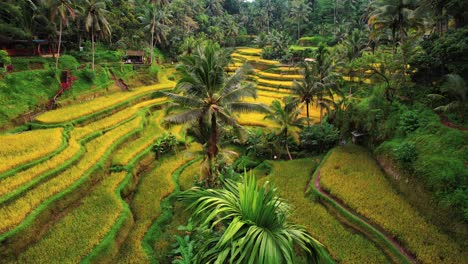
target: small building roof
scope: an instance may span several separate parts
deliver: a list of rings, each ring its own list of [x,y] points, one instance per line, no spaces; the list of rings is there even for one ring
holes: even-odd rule
[[[144,51],[137,51],[127,50],[126,52],[126,56],[144,56]]]

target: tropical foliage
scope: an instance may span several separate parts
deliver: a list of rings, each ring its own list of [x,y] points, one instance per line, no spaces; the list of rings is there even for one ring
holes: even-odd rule
[[[192,189],[181,194],[182,199],[192,202],[189,207],[194,209],[194,217],[199,221],[200,225],[204,226],[213,231],[198,249],[198,253],[195,257],[197,263],[218,262],[222,263],[228,260],[233,263],[253,262],[258,263],[293,263],[295,258],[294,245],[298,246],[305,254],[310,264],[319,262],[322,245],[311,237],[302,227],[289,223],[287,219],[289,212],[288,206],[283,200],[276,196],[276,189],[265,186],[259,186],[253,175],[244,175],[242,182],[226,181],[224,189],[214,190]],[[222,234],[216,231],[222,229]]]

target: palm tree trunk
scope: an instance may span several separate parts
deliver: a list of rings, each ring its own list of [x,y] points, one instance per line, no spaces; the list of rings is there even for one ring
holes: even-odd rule
[[[306,108],[307,122],[308,126],[310,126],[310,122],[309,111],[309,102],[306,102]]]
[[[152,22],[151,33],[150,48],[151,48],[150,52],[151,60],[151,65],[153,65],[154,59],[154,37],[155,29],[156,11],[156,3],[154,3],[153,12]]]
[[[216,156],[218,152],[217,143],[218,139],[217,122],[216,115],[214,112],[211,117],[211,131],[210,138],[208,142],[208,150],[209,166],[210,166],[209,170],[208,185],[213,186],[213,184],[216,179],[216,172],[214,169],[215,162]]]
[[[58,53],[56,57],[56,66],[55,68],[57,71],[58,67],[58,63],[60,55],[61,42],[62,34],[62,20],[60,17],[59,21],[60,19],[59,26],[59,35],[58,46],[57,53]]]
[[[288,132],[286,129],[285,134],[285,146],[287,153],[288,156],[290,160],[293,160],[289,150],[288,143]]]
[[[322,125],[323,121],[322,123],[323,117],[323,107],[320,103],[320,123],[321,127]]]
[[[92,27],[92,69],[94,72],[95,68],[95,48],[94,33],[94,24]]]
[[[297,24],[298,34],[298,41],[300,38],[300,21],[299,19]]]

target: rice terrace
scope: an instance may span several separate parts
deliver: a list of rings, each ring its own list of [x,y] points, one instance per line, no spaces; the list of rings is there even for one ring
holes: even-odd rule
[[[461,264],[468,261],[468,1],[457,0],[6,0],[0,1],[0,263],[248,263],[257,264],[308,263],[378,264],[382,263]]]

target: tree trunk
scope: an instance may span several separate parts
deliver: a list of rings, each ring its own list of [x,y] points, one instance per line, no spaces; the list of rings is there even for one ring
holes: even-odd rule
[[[310,126],[310,122],[309,111],[309,102],[306,102],[306,110],[307,122],[308,126]]]
[[[92,69],[94,72],[95,68],[95,48],[94,33],[94,24],[92,27]]]
[[[151,38],[150,43],[151,49],[150,51],[151,65],[153,65],[154,59],[154,37],[155,29],[156,11],[156,3],[154,3],[153,12],[152,24],[151,31]]]
[[[57,70],[58,69],[58,65],[60,54],[61,45],[62,31],[62,20],[60,17],[59,22],[60,20],[59,25],[59,35],[58,46],[56,60],[56,65],[55,69]]]
[[[323,117],[323,107],[320,103],[320,123],[321,127],[322,125],[323,121],[322,123]]]
[[[209,170],[208,185],[212,186],[216,179],[216,170],[214,170],[214,168],[216,157],[218,153],[217,141],[218,141],[217,121],[215,112],[213,113],[211,117],[211,131],[210,138],[208,142],[208,150],[209,166],[210,166]]]
[[[300,38],[300,21],[299,19],[297,24],[298,36],[298,41]]]
[[[285,134],[285,146],[287,153],[288,156],[290,160],[293,160],[289,150],[288,143],[288,133],[286,129]]]

